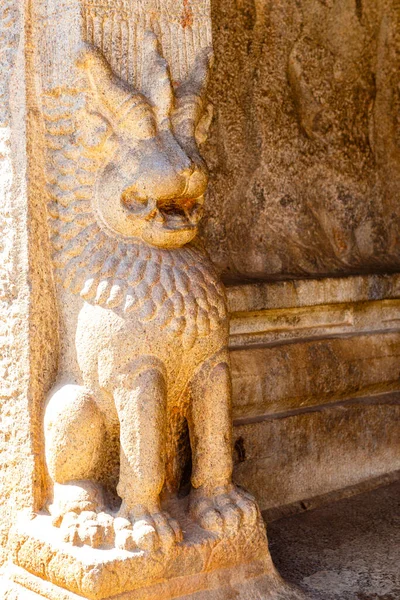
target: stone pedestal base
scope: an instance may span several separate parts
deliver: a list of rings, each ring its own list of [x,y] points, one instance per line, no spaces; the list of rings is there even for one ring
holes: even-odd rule
[[[32,518],[25,517],[20,519],[13,532],[13,563],[9,571],[9,578],[13,583],[16,600],[26,600],[21,590],[28,590],[50,600],[78,600],[82,597],[91,600],[168,600],[188,598],[195,600],[226,600],[233,597],[237,600],[253,600],[286,598],[297,599],[302,597],[285,585],[275,570],[270,557],[263,523],[261,518],[254,527],[243,526],[236,535],[229,537],[219,536],[202,530],[182,512],[179,516],[184,533],[184,541],[167,552],[159,551],[150,555],[140,551],[131,552],[114,548],[106,549],[96,549],[86,546],[77,547],[63,541],[60,530],[54,527],[48,515],[40,514]]]
[[[306,600],[306,596],[298,590],[287,584],[275,573],[258,577],[249,577],[248,568],[239,568],[229,570],[220,570],[207,579],[181,577],[169,582],[107,598],[106,600],[233,600],[295,600]],[[82,596],[70,592],[35,576],[17,567],[12,567],[6,585],[9,595],[5,595],[7,600],[42,600],[46,598],[50,600],[82,600]],[[191,593],[185,593],[194,584],[197,588],[201,585],[208,585],[208,589]]]

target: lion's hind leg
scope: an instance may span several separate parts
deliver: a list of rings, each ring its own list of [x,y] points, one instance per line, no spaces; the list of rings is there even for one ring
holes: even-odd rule
[[[46,407],[44,423],[45,433],[45,450],[48,473],[52,481],[52,497],[48,507],[53,519],[54,524],[62,529],[65,540],[77,544],[87,544],[93,546],[98,546],[111,541],[112,519],[103,512],[104,504],[102,489],[99,484],[91,480],[101,457],[101,447],[104,441],[105,429],[103,418],[92,395],[83,387],[71,384],[67,384],[57,388],[51,393]]]

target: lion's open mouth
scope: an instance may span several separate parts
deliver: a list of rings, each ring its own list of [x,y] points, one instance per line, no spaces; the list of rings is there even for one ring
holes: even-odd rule
[[[151,199],[145,202],[141,202],[128,196],[123,196],[122,201],[125,206],[133,217],[138,217],[145,220],[151,225],[162,229],[176,231],[187,229],[195,229],[202,217],[203,213],[203,197],[195,199],[185,198],[157,201]]]
[[[158,223],[166,228],[173,229],[179,229],[189,227],[193,228],[197,226],[203,214],[203,206],[202,202],[195,202],[186,207],[170,205],[164,205],[157,208],[154,217],[155,222]]]

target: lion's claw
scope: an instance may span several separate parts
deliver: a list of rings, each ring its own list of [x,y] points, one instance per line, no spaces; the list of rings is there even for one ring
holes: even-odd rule
[[[255,501],[250,495],[243,491],[233,487],[223,490],[216,490],[216,494],[202,494],[200,490],[195,490],[192,494],[190,508],[192,516],[202,528],[220,534],[224,534],[231,537],[237,533],[242,525],[254,526],[259,516],[258,510]]]
[[[146,513],[130,519],[120,518],[115,519],[116,537],[116,546],[122,549],[130,550],[137,549],[147,552],[153,552],[161,548],[166,552],[176,543],[182,541],[182,533],[180,527],[177,522],[164,512],[159,512],[152,515]]]
[[[72,512],[68,512],[63,516],[59,526],[62,534],[63,540],[77,546],[87,545],[96,548],[104,546],[109,546],[113,543],[114,539],[112,528],[112,517],[105,513],[97,513],[90,511],[84,511],[79,514]]]
[[[144,513],[139,516],[129,518],[121,517],[114,518],[106,513],[97,513],[89,511],[83,511],[82,513],[68,512],[61,518],[59,526],[61,531],[63,540],[77,546],[87,545],[96,548],[114,546],[119,549],[131,551],[140,550],[146,552],[154,552],[161,548],[166,552],[176,543],[182,542],[182,532],[178,523],[165,512],[159,512],[152,515]]]

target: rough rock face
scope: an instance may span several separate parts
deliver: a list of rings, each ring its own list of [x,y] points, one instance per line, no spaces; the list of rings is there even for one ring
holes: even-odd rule
[[[260,507],[270,513],[316,502],[320,497],[389,477],[399,468],[400,359],[399,144],[400,0],[213,0],[213,37],[207,0],[0,0],[0,445],[0,565],[7,561],[7,600],[47,598],[142,598],[175,598],[203,590],[197,599],[300,598],[276,574],[269,555],[263,522],[253,498],[232,484],[231,405],[233,409],[235,466],[232,481],[256,494]],[[211,258],[229,285],[230,337],[223,287],[195,238],[209,175],[196,144],[205,142],[211,115],[206,93],[212,36],[215,40],[216,60],[210,92],[216,115],[204,153],[212,177],[202,235]],[[231,404],[230,365],[234,377]]]
[[[399,87],[400,9],[397,2],[382,0],[300,0],[296,3],[267,0],[215,0],[213,17],[216,60],[211,94],[215,109],[215,120],[206,155],[212,173],[204,235],[213,256],[228,279],[298,277],[397,269],[400,263],[399,228],[400,208],[397,200],[400,188]]]
[[[55,310],[52,302],[50,273],[46,259],[47,231],[44,227],[44,214],[37,209],[37,200],[42,198],[36,195],[39,177],[30,176],[33,182],[28,193],[28,167],[31,176],[35,166],[28,165],[26,132],[28,128],[32,131],[31,124],[27,122],[25,101],[30,75],[24,71],[24,21],[23,4],[15,0],[0,2],[0,257],[0,565],[9,557],[5,546],[8,540],[10,525],[18,511],[35,506],[41,502],[42,465],[40,451],[41,422],[40,417],[44,390],[54,375],[54,348],[56,344]],[[29,143],[34,154],[35,140],[33,135]]]

